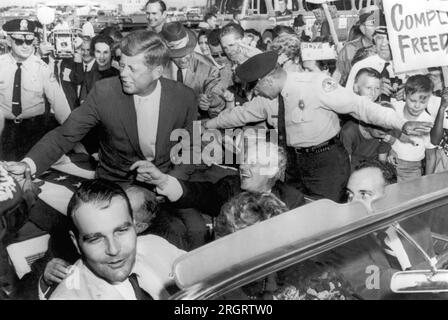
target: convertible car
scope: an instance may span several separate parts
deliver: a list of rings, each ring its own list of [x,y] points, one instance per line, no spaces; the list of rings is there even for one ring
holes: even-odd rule
[[[359,244],[362,239],[392,226],[407,241],[411,244],[427,266],[420,270],[405,271],[396,269],[387,280],[387,286],[379,289],[375,272],[382,272],[373,266],[366,265],[365,272],[366,285],[388,294],[378,296],[395,299],[432,298],[442,298],[448,289],[448,280],[447,271],[442,271],[447,259],[446,255],[448,223],[445,213],[448,208],[448,173],[444,173],[425,177],[410,182],[388,186],[385,197],[374,202],[370,211],[362,203],[338,204],[328,200],[319,200],[234,233],[188,253],[176,260],[173,267],[172,276],[180,290],[170,298],[175,299],[218,299],[253,298],[248,292],[259,285],[266,289],[266,280],[275,275],[276,285],[270,292],[268,299],[365,299],[348,276],[340,274],[338,270],[320,263],[321,257],[333,253],[337,253],[340,248]],[[436,256],[430,257],[402,227],[408,221],[418,219],[430,227],[429,238]]]

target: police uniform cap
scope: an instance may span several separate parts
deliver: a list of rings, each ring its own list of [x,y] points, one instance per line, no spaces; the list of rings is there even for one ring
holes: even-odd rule
[[[26,34],[33,34],[36,30],[36,24],[34,21],[26,19],[15,19],[7,22],[2,26],[3,30],[7,32],[9,34],[13,33]]]
[[[236,74],[241,81],[246,83],[255,82],[269,74],[277,66],[278,58],[278,54],[274,51],[269,51],[254,56],[249,59],[245,62],[236,68]]]

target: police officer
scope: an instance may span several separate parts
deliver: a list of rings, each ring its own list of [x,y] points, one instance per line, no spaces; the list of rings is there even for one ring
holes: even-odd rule
[[[352,65],[352,61],[357,51],[360,49],[369,47],[373,45],[373,37],[375,30],[379,25],[380,21],[380,9],[376,6],[369,6],[362,9],[359,13],[359,29],[361,33],[361,36],[345,44],[345,45],[338,55],[337,62],[337,70],[340,74],[341,79],[339,83],[345,87]]]
[[[0,159],[13,161],[20,160],[39,139],[56,124],[52,124],[52,114],[49,107],[46,107],[45,98],[47,98],[59,123],[63,123],[70,113],[69,105],[60,86],[50,71],[49,67],[41,59],[35,55],[35,35],[36,25],[34,21],[23,19],[16,19],[3,24],[3,30],[7,32],[7,41],[10,48],[10,53],[0,56],[0,109],[5,121],[5,126],[2,133]]]
[[[357,96],[351,91],[339,86],[335,80],[322,73],[288,73],[278,65],[278,55],[274,52],[266,52],[253,57],[237,68],[236,74],[243,82],[253,82],[256,97],[242,106],[224,111],[215,118],[206,122],[205,127],[210,129],[239,127],[248,123],[266,120],[270,124],[278,129],[279,144],[288,145],[290,153],[288,175],[304,193],[317,198],[328,198],[338,202],[342,200],[350,172],[349,156],[339,139],[340,126],[338,114],[349,114],[365,122],[388,128],[398,129],[408,134],[417,135],[430,130],[431,124],[418,122],[407,122],[396,115],[394,111],[371,102],[364,97]]]

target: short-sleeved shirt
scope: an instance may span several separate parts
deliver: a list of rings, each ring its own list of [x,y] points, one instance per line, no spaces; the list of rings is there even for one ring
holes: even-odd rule
[[[21,92],[22,114],[17,117],[25,119],[44,114],[45,110],[45,97],[48,99],[57,118],[62,123],[70,113],[70,108],[67,100],[61,87],[52,74],[48,66],[37,56],[32,55],[21,64]],[[17,63],[11,54],[0,55],[0,111],[4,114],[6,119],[14,119],[15,117],[12,112],[12,102],[15,73],[18,68]]]
[[[431,143],[429,134],[422,136],[413,136],[409,137],[415,142],[415,145],[408,143],[404,143],[398,140],[392,145],[392,149],[396,152],[399,159],[407,161],[422,161],[425,157],[425,150],[436,148]],[[434,118],[425,109],[415,121],[434,122]],[[405,102],[399,101],[393,103],[394,108],[399,116],[404,117],[404,112]]]
[[[336,81],[323,73],[287,73],[287,79],[281,94],[284,98],[286,135],[287,145],[295,148],[299,148],[315,146],[329,140],[339,134],[341,128],[338,114],[349,114],[367,123],[373,124],[390,129],[401,129],[405,122],[402,118],[397,116],[393,110],[381,106],[372,102],[367,98],[356,95],[350,90],[340,87]],[[265,120],[276,129],[278,125],[278,99],[272,100],[258,96],[242,106],[224,110],[215,118],[206,123],[209,128],[233,128],[243,126],[247,124]]]
[[[348,121],[344,126],[341,131],[341,139],[343,144],[347,151],[351,156],[351,162],[352,168],[356,167],[361,161],[365,160],[369,160],[378,159],[378,154],[386,154],[390,151],[391,147],[390,145],[384,142],[379,139],[374,138],[370,139],[365,138],[360,131],[359,124],[354,121]]]

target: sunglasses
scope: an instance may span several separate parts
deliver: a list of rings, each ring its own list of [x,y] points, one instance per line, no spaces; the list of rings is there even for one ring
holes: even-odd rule
[[[11,38],[13,39],[15,44],[18,46],[20,46],[24,44],[25,43],[29,46],[33,44],[34,40],[34,38],[32,39],[23,39]]]

